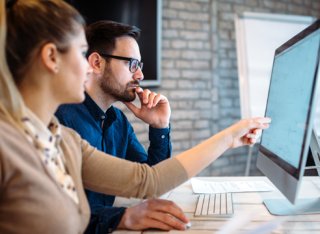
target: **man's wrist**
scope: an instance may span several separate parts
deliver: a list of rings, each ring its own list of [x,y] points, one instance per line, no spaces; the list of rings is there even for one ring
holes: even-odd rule
[[[112,207],[112,209],[116,209],[116,213],[114,213],[113,217],[109,220],[107,225],[108,227],[107,233],[110,233],[119,228],[121,221],[122,220],[127,208],[125,207]]]
[[[127,227],[125,223],[126,217],[127,211],[128,213],[128,208],[125,208],[123,212],[120,220],[116,228],[117,229],[127,229]]]
[[[117,227],[117,229],[125,229],[124,220],[124,214],[121,218],[121,219]]]
[[[170,124],[169,123],[166,123],[162,124],[150,124],[149,126],[154,129],[166,129],[170,128]]]

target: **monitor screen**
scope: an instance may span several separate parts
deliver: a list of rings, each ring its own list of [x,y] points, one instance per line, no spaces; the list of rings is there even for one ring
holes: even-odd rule
[[[315,111],[316,101],[317,81],[319,77],[320,35],[320,19],[294,37],[277,49],[275,54],[271,77],[268,98],[265,115],[272,118],[272,123],[269,128],[263,132],[259,149],[260,153],[257,162],[258,167],[277,187],[291,202],[295,202],[299,186],[303,175],[308,153],[313,125],[313,118]]]
[[[277,161],[290,172],[298,173],[302,157],[306,152],[309,146],[304,144],[308,127],[311,124],[309,119],[313,98],[316,70],[318,63],[319,43],[320,29],[318,31],[308,36],[275,56],[274,61],[266,111],[265,115],[272,118],[272,123],[268,131],[265,131],[261,140],[261,146],[272,153]]]

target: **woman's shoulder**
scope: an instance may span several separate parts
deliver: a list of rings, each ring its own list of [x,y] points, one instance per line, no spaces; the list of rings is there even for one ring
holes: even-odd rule
[[[81,137],[76,131],[69,127],[65,126],[61,124],[60,123],[61,129],[61,133],[63,138],[73,138],[75,140],[80,141],[81,139]]]
[[[0,138],[2,143],[7,143],[8,141],[12,141],[16,142],[17,141],[21,138],[22,140],[23,136],[23,130],[20,130],[17,125],[14,124],[7,119],[6,118],[2,118],[2,116],[0,116]]]
[[[35,156],[36,150],[32,144],[28,140],[23,131],[16,125],[12,122],[5,118],[4,119],[1,115],[0,120],[0,156],[1,160],[6,160],[6,165],[10,165],[10,168],[15,168],[18,163],[16,162],[25,162],[33,164],[37,161]]]
[[[61,126],[61,133],[62,145],[67,147],[71,149],[71,151],[76,152],[82,155],[87,153],[88,150],[91,153],[95,148],[93,147],[84,139],[74,130],[70,128],[65,126]]]
[[[61,125],[61,138],[62,144],[65,144],[69,146],[70,147],[72,147],[78,151],[81,147],[83,140],[79,134],[77,132],[70,128],[65,126]]]

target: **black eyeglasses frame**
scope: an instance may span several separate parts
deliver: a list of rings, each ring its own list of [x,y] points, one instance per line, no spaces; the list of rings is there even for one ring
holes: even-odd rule
[[[139,67],[141,71],[143,68],[143,62],[139,61],[138,59],[127,57],[112,55],[104,53],[97,53],[101,56],[105,58],[111,58],[120,60],[129,61],[129,70],[131,73],[135,73],[138,69]],[[135,66],[134,68],[132,64],[137,64],[136,68]]]

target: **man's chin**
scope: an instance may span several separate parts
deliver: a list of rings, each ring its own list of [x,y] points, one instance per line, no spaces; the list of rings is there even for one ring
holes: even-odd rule
[[[133,102],[136,98],[137,97],[134,97],[126,99],[126,102]]]
[[[119,101],[126,102],[133,102],[136,98],[135,92],[134,95],[130,96],[132,95],[128,96],[124,97],[125,96],[120,97],[119,100]]]

